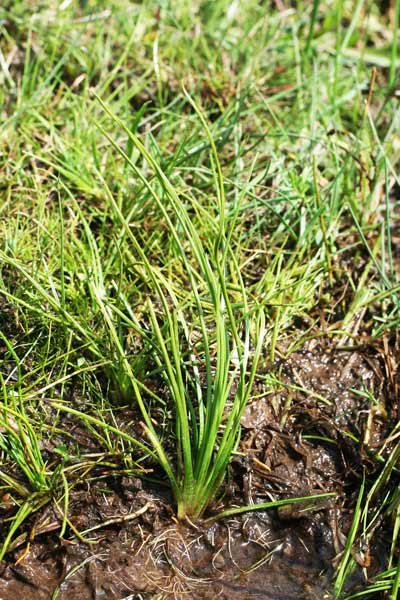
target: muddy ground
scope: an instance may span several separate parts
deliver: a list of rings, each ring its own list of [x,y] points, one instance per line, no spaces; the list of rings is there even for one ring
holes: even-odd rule
[[[73,600],[151,599],[161,593],[163,598],[222,599],[308,600],[332,598],[332,578],[344,547],[363,472],[372,478],[378,466],[372,455],[381,447],[398,417],[397,406],[399,383],[393,341],[351,349],[338,347],[323,339],[312,341],[273,369],[282,383],[276,383],[272,392],[268,373],[258,381],[255,400],[248,406],[243,417],[243,439],[240,451],[232,462],[229,482],[220,505],[231,506],[333,491],[337,496],[315,504],[306,511],[299,505],[274,510],[249,513],[207,525],[176,525],[167,491],[136,478],[117,474],[111,469],[93,470],[72,489],[69,508],[69,522],[83,536],[79,540],[69,525],[60,539],[62,520],[54,504],[49,504],[25,524],[25,537],[20,537],[1,563],[0,600]],[[362,588],[366,578],[385,567],[391,536],[385,536],[385,523],[383,519],[373,547],[362,547],[356,558],[359,568],[347,585],[352,589]],[[83,454],[96,452],[92,436],[79,423],[69,420],[66,426]],[[372,390],[380,405],[372,406],[368,397],[357,394],[357,390]],[[4,519],[14,511],[5,498],[0,508]],[[71,436],[61,442],[71,444]],[[45,452],[52,453],[51,445]]]

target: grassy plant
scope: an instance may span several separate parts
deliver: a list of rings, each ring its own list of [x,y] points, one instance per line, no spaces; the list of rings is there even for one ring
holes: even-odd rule
[[[167,223],[187,277],[197,315],[192,313],[188,319],[187,310],[180,304],[168,282],[160,284],[150,262],[131,233],[128,224],[114,202],[114,208],[144,268],[146,275],[152,282],[162,304],[161,317],[157,316],[154,303],[150,298],[146,306],[149,316],[151,350],[157,365],[167,384],[176,414],[175,436],[177,447],[178,465],[175,474],[166,456],[142,399],[136,380],[132,378],[132,386],[146,422],[147,433],[159,456],[159,460],[169,477],[178,507],[178,518],[197,519],[213,500],[225,476],[227,466],[239,437],[241,416],[249,398],[261,351],[264,335],[264,320],[262,310],[252,318],[245,289],[236,258],[229,244],[230,231],[226,231],[226,206],[223,176],[215,144],[208,126],[195,104],[187,97],[201,120],[211,147],[211,164],[216,186],[216,240],[206,246],[202,241],[188,215],[190,208],[183,201],[162,170],[137,137],[114,116],[115,122],[123,128],[136,148],[155,174],[161,189],[160,194],[154,183],[150,184],[127,155],[116,147],[149,191]],[[117,337],[110,319],[106,317],[106,308],[102,305],[102,310],[115,342]],[[123,350],[119,344],[120,360],[127,367]],[[234,285],[236,294],[233,300],[229,287]],[[196,331],[198,339],[194,343],[190,338]],[[170,215],[169,208],[173,210],[174,223]],[[200,373],[205,370],[203,384]],[[195,263],[190,260],[189,253],[194,257]],[[255,341],[253,349],[251,335]]]

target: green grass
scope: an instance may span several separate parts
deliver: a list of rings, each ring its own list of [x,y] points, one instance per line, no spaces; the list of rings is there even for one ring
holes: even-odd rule
[[[400,2],[387,12],[373,2],[281,2],[211,2],[88,2],[41,3],[40,8],[21,0],[0,7],[0,215],[0,306],[1,346],[0,476],[3,492],[11,495],[16,507],[1,554],[2,558],[25,520],[50,501],[63,509],[63,536],[68,525],[68,494],[95,463],[81,456],[72,439],[48,457],[42,447],[58,438],[66,418],[75,419],[94,439],[106,463],[112,455],[115,471],[159,478],[170,485],[178,519],[206,517],[207,510],[222,496],[229,462],[240,441],[240,419],[257,380],[276,386],[280,374],[273,371],[276,358],[286,359],[309,339],[325,336],[341,347],[387,340],[393,346],[399,317],[398,196],[399,186],[398,27]],[[384,499],[382,511],[394,524],[388,571],[375,576],[374,584],[397,594],[400,572],[396,565],[398,497],[393,484],[395,464],[366,478],[354,504],[354,518],[335,581],[337,597],[341,596],[354,566],[354,548],[375,533],[369,504],[377,484]],[[127,406],[135,411],[136,422],[120,424]]]

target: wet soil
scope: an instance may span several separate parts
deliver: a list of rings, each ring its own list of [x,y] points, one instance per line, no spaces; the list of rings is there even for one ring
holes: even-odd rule
[[[327,342],[314,340],[271,369],[276,375],[271,392],[271,378],[261,376],[257,384],[256,399],[249,404],[243,416],[243,442],[232,462],[230,477],[224,496],[214,510],[276,499],[335,491],[336,496],[308,506],[294,505],[276,510],[252,512],[213,523],[176,524],[167,491],[132,476],[104,469],[78,481],[72,490],[68,511],[69,526],[61,538],[62,517],[52,502],[25,525],[26,536],[19,539],[0,565],[0,600],[30,599],[35,600],[100,600],[154,598],[224,599],[307,600],[332,598],[332,579],[349,530],[357,493],[364,470],[372,474],[377,467],[372,455],[383,443],[393,422],[397,419],[398,382],[394,356],[382,346],[353,349],[334,348]],[[387,551],[383,522],[381,541],[369,550],[368,571],[359,556],[360,568],[351,581],[355,588],[384,564]],[[69,423],[68,428],[81,451],[96,453],[95,443],[87,431]],[[377,402],[372,406],[366,390],[372,391]],[[7,516],[7,507],[3,501],[2,516]],[[81,533],[79,540],[72,529]]]

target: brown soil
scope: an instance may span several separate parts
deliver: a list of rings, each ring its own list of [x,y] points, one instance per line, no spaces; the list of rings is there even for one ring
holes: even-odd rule
[[[49,505],[26,526],[27,533],[1,563],[0,600],[74,600],[111,600],[152,598],[159,594],[164,598],[221,599],[319,600],[332,598],[332,578],[346,539],[363,469],[372,475],[377,467],[372,454],[383,442],[397,415],[398,382],[394,358],[385,346],[348,350],[333,348],[328,343],[312,341],[280,365],[274,365],[274,372],[280,372],[280,382],[271,394],[270,383],[260,377],[258,384],[258,398],[248,406],[243,417],[243,440],[240,453],[233,459],[229,484],[220,505],[232,506],[325,492],[336,492],[336,498],[321,501],[306,511],[299,505],[268,511],[258,511],[219,521],[213,524],[179,525],[174,522],[172,509],[166,492],[132,477],[112,474],[112,470],[91,474],[91,479],[76,485],[71,494],[68,516],[74,527],[83,534],[85,541],[77,539],[70,528],[60,540],[61,519],[55,508]],[[361,568],[353,577],[351,586],[362,585],[368,553],[368,575],[383,567],[387,551],[382,521],[381,545],[366,549],[357,559]],[[77,429],[74,433],[75,444],[94,450],[86,431]],[[372,408],[370,401],[351,390],[373,390],[381,409]],[[3,502],[2,513],[7,516],[7,507]]]

